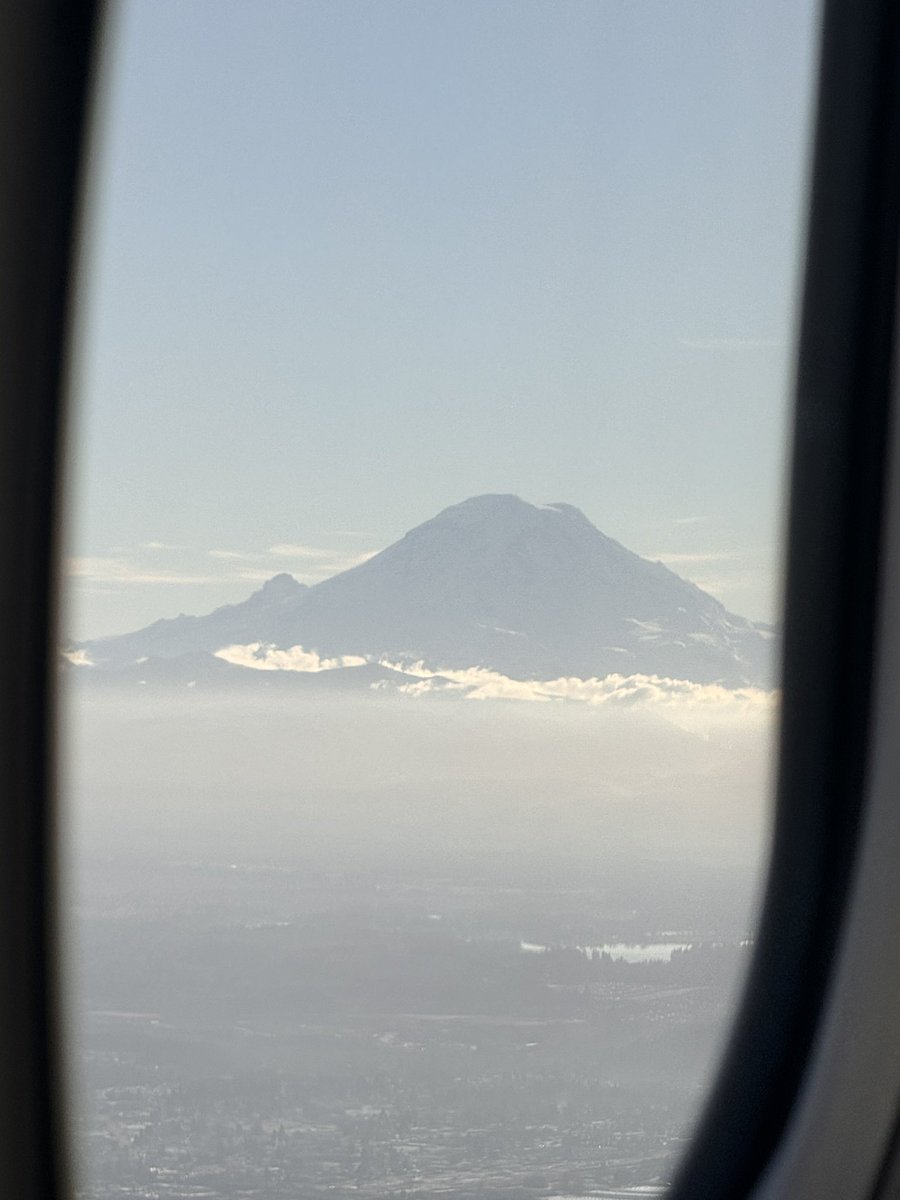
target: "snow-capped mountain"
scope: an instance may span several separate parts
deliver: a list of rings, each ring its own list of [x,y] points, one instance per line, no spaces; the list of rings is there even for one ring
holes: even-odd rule
[[[135,633],[88,642],[80,647],[97,666],[123,670],[142,660],[170,659],[254,642],[286,648],[300,645],[324,658],[353,655],[373,663],[411,664],[420,661],[435,669],[484,667],[516,679],[596,678],[612,674],[648,674],[735,687],[747,685],[772,686],[773,641],[771,632],[727,611],[718,601],[661,564],[643,559],[599,531],[578,508],[563,503],[535,506],[511,495],[484,495],[447,508],[366,562],[309,588],[285,574],[275,576],[245,602],[221,608],[205,616],[163,620]]]

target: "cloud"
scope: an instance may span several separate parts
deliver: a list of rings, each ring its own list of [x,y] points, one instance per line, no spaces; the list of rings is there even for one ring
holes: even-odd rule
[[[94,666],[95,664],[84,649],[68,650],[62,652],[63,657],[75,666]]]
[[[194,573],[148,569],[124,557],[98,556],[75,556],[67,559],[67,574],[76,579],[86,579],[98,583],[116,583],[134,585],[154,585],[158,584],[177,585],[201,585],[221,582],[221,577]]]
[[[66,566],[67,575],[76,581],[129,586],[146,585],[212,586],[238,582],[253,584],[263,583],[288,567],[297,578],[306,584],[314,584],[367,560],[372,553],[350,554],[325,548],[288,544],[277,545],[264,552],[248,552],[219,547],[197,553],[196,562],[181,560],[177,570],[167,569],[160,564],[159,554],[164,551],[185,551],[189,548],[160,542],[146,542],[133,547],[117,547],[105,554],[69,557]]]
[[[268,554],[281,558],[286,558],[310,560],[320,560],[330,562],[348,562],[356,563],[372,556],[373,552],[349,556],[342,552],[329,548],[325,548],[302,544],[288,543],[279,543],[268,548]]]
[[[678,339],[680,345],[692,349],[715,351],[737,351],[784,348],[787,344],[784,338],[760,337],[687,337]]]
[[[235,571],[226,577],[230,580],[240,580],[258,584],[268,582],[276,573],[283,572],[283,568],[274,569],[271,565],[266,567],[252,568],[246,567]]]
[[[208,556],[217,559],[225,561],[259,561],[260,555],[241,552],[223,549],[213,549],[206,552]]]
[[[421,662],[411,664],[380,660],[380,665],[416,679],[397,686],[397,692],[416,700],[438,692],[455,692],[465,701],[516,701],[526,703],[574,703],[594,708],[653,710],[669,722],[694,733],[707,734],[712,726],[726,722],[771,721],[777,710],[779,693],[751,687],[730,689],[718,684],[703,684],[653,675],[611,675],[601,678],[562,677],[552,680],[518,680],[482,667],[460,668],[432,668]],[[318,672],[364,665],[368,660],[359,656],[321,657],[317,652],[298,645],[286,650],[259,643],[226,646],[215,653],[226,662],[256,670]],[[372,687],[385,690],[390,684],[381,680]]]
[[[553,680],[517,680],[483,667],[433,669],[420,662],[410,665],[383,661],[382,665],[425,679],[447,679],[460,686],[472,689],[470,696],[475,699],[492,698],[514,695],[533,700],[562,699],[578,699],[593,704],[631,702],[639,698],[652,698],[658,701],[689,698],[694,703],[719,706],[750,701],[769,708],[773,694],[757,688],[729,689],[719,684],[703,684],[654,675],[629,675],[613,674],[600,678],[561,677]]]
[[[268,553],[280,557],[303,558],[314,558],[331,557],[334,553],[333,551],[302,544],[290,543],[281,543],[268,547]]]
[[[267,554],[282,560],[294,561],[293,573],[304,582],[314,583],[359,565],[372,557],[377,552],[371,551],[354,554],[349,554],[331,549],[292,543],[281,543],[269,547]],[[284,563],[274,564],[273,570],[284,570]]]
[[[342,656],[322,659],[316,651],[306,651],[300,644],[284,651],[274,646],[257,643],[244,645],[231,645],[216,651],[216,657],[233,664],[257,670],[314,673],[348,667],[365,665],[367,659],[357,656]]]
[[[575,702],[594,707],[652,709],[672,723],[691,732],[707,732],[710,726],[724,721],[771,720],[777,710],[778,693],[755,688],[729,689],[717,684],[702,684],[652,675],[610,675],[603,678],[561,678],[549,681],[515,680],[484,668],[430,670],[419,664],[395,668],[420,676],[421,683],[400,688],[410,695],[421,696],[444,685],[439,679],[447,679],[470,700],[515,700],[534,703]]]
[[[684,565],[734,561],[739,557],[734,554],[722,552],[703,552],[695,553],[691,552],[679,553],[662,553],[654,555],[650,555],[646,557],[668,564],[679,564]]]
[[[208,556],[223,562],[259,564],[251,570],[240,571],[233,577],[263,582],[290,565],[293,573],[303,582],[311,584],[323,580],[359,564],[371,557],[375,552],[351,554],[329,548],[293,543],[281,543],[270,546],[265,552],[246,552],[227,549],[215,549],[207,552]]]
[[[698,587],[719,598],[732,592],[756,588],[759,584],[759,576],[750,571],[744,570],[736,570],[732,572],[708,575],[692,573],[691,580]]]

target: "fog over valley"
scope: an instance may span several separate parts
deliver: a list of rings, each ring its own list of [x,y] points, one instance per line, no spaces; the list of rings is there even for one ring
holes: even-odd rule
[[[686,702],[680,711],[666,700],[637,702],[626,708],[461,700],[426,703],[411,697],[377,698],[204,695],[193,690],[163,697],[144,693],[78,695],[71,712],[69,780],[72,822],[91,843],[111,852],[137,849],[171,854],[185,848],[238,859],[248,853],[275,858],[328,851],[348,863],[389,851],[411,864],[418,856],[483,858],[486,868],[501,870],[514,859],[535,867],[545,860],[592,870],[603,860],[620,861],[623,854],[661,861],[712,861],[736,865],[753,859],[747,844],[762,845],[767,822],[771,709],[752,704],[715,714]]]

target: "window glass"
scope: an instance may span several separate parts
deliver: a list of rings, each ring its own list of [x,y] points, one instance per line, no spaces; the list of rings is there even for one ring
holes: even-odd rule
[[[129,0],[111,10],[104,98],[96,132],[72,427],[63,660],[74,1125],[79,1197],[346,1197],[466,1200],[647,1196],[665,1190],[708,1090],[751,950],[769,829],[772,741],[777,732],[782,500],[817,8],[811,3],[362,0],[264,4]]]

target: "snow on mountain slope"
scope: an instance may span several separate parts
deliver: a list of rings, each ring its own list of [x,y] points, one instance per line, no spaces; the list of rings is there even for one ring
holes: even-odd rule
[[[146,657],[171,657],[199,651],[211,653],[227,645],[260,642],[285,648],[300,645],[325,657],[348,655],[408,664],[421,660],[434,668],[486,667],[517,679],[591,678],[613,673],[658,675],[735,687],[746,685],[771,686],[774,643],[771,634],[728,612],[719,602],[662,565],[641,558],[600,532],[576,507],[561,503],[537,507],[510,495],[485,495],[448,508],[366,562],[307,589],[287,575],[276,576],[244,603],[222,608],[206,616],[161,621],[135,633],[88,643],[82,647],[96,664],[120,668]]]

